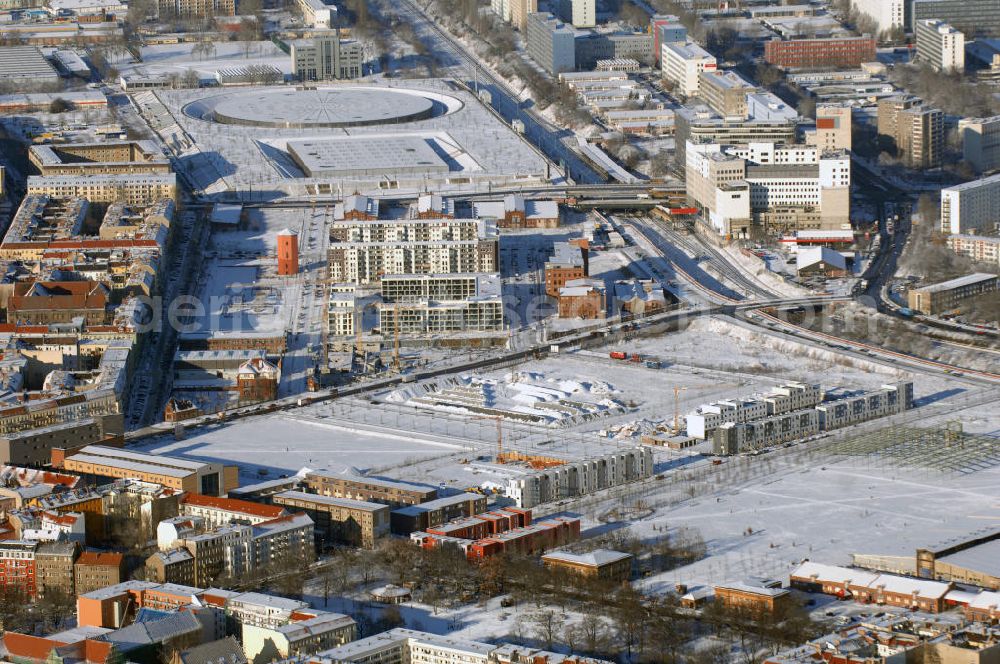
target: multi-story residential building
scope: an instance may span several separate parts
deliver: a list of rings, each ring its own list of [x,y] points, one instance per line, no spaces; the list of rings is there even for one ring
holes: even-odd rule
[[[402,481],[360,476],[346,473],[327,470],[314,470],[306,473],[302,480],[309,491],[320,495],[382,503],[393,508],[424,503],[437,498],[437,490],[432,487]]]
[[[852,107],[846,104],[816,104],[816,128],[806,132],[806,143],[817,146],[823,152],[829,151],[852,150]]]
[[[540,66],[552,75],[576,69],[576,30],[560,21],[550,14],[535,12],[527,15],[526,24],[526,52]]]
[[[777,387],[767,394],[746,399],[737,399],[725,400],[703,405],[686,415],[687,435],[694,438],[703,439],[710,437],[713,431],[726,422],[742,423],[761,419],[769,415],[778,415],[815,406],[822,401],[822,393],[819,386],[802,383],[788,383]]]
[[[997,291],[1000,278],[996,274],[976,273],[943,282],[909,290],[907,297],[909,308],[927,315],[935,315],[955,309],[963,300],[983,294]]]
[[[909,168],[922,169],[940,167],[942,158],[944,145],[943,114],[940,110],[930,108],[924,105],[922,100],[911,96],[898,96],[878,100],[877,129],[879,138],[884,147],[897,153]]]
[[[43,145],[34,145],[29,148],[29,160],[38,170],[42,176],[67,175],[117,174],[153,173],[168,174],[173,171],[169,160],[164,158],[152,141],[111,141],[106,143],[78,143]]]
[[[476,493],[463,493],[433,500],[417,505],[413,505],[396,509],[391,512],[391,530],[393,534],[407,535],[416,531],[423,531],[463,517],[470,517],[486,511],[486,497]]]
[[[40,543],[36,541],[14,540],[1,540],[0,545],[0,587],[22,594],[26,600],[34,596],[37,592],[36,573],[36,553]]]
[[[474,562],[499,554],[531,556],[539,554],[551,549],[569,544],[579,539],[580,531],[580,522],[578,518],[556,517],[551,519],[540,521],[528,526],[505,531],[482,539],[470,540],[447,536],[440,536],[428,533],[413,533],[410,540],[423,548],[432,548],[443,545],[456,546],[465,553],[467,560]]]
[[[234,16],[236,12],[236,0],[157,0],[157,7],[160,16],[166,18],[198,18],[218,16]]]
[[[820,431],[819,414],[815,409],[810,409],[774,415],[747,422],[726,422],[713,431],[713,453],[722,456],[727,456],[750,450],[757,450],[815,435]]]
[[[131,478],[189,492],[195,492],[210,496],[218,496],[239,485],[237,467],[219,464],[192,461],[160,455],[147,454],[97,445],[88,445],[75,454],[65,459],[63,467],[68,471],[104,478]]]
[[[911,12],[911,28],[923,20],[942,20],[971,38],[991,36],[1000,36],[1000,5],[991,0],[913,0]],[[867,0],[872,3],[879,0]]]
[[[538,12],[538,0],[508,0],[509,4],[510,17],[509,19],[513,27],[523,33],[527,28],[528,16]]]
[[[531,472],[507,480],[506,494],[518,507],[529,508],[545,503],[588,494],[605,489],[626,484],[651,477],[653,470],[652,451],[647,447],[639,447],[580,460],[568,460],[565,464]]]
[[[27,194],[44,194],[56,197],[84,197],[92,203],[112,203],[120,200],[132,205],[150,205],[161,199],[176,199],[177,188],[175,175],[171,173],[132,173],[126,174],[67,175],[51,176],[28,176]]]
[[[592,28],[596,26],[596,0],[559,0],[558,5],[559,17],[564,21],[571,24],[574,28]]]
[[[868,36],[860,37],[842,37],[780,40],[773,39],[765,43],[764,57],[767,62],[781,68],[796,69],[857,68],[863,63],[876,61],[876,40]]]
[[[79,544],[73,541],[62,541],[41,542],[35,551],[36,577],[36,587],[38,594],[43,596],[51,591],[60,592],[69,596],[77,595],[74,579],[74,564],[80,552]]]
[[[311,610],[300,610],[292,614],[293,619],[285,624],[272,627],[262,627],[246,624],[242,627],[241,634],[244,650],[250,662],[259,662],[272,657],[284,659],[301,657],[349,643],[355,640],[357,635],[357,625],[351,617],[342,614]]]
[[[957,254],[965,256],[975,261],[1000,266],[1000,236],[986,236],[959,234],[948,236],[947,241],[948,247]]]
[[[929,65],[933,70],[948,72],[964,72],[965,60],[965,40],[963,34],[948,24],[940,20],[932,19],[922,19],[915,22],[915,32],[918,60]]]
[[[585,278],[589,275],[588,249],[568,242],[558,242],[553,245],[553,255],[545,264],[544,270],[545,278],[545,293],[551,297],[559,297],[559,290],[565,286],[568,281]]]
[[[727,70],[705,70],[700,75],[698,96],[713,110],[726,118],[733,117],[743,119],[748,116],[747,94],[756,90],[755,86],[733,71]]]
[[[198,517],[204,520],[205,527],[210,529],[236,523],[250,525],[254,525],[287,515],[287,511],[281,507],[242,500],[204,495],[192,492],[184,494],[179,501],[179,516]]]
[[[379,306],[379,328],[383,334],[400,334],[421,336],[465,332],[501,332],[504,328],[504,307],[501,292],[501,281],[498,274],[448,275],[388,275],[382,278],[383,285],[389,284],[393,292],[413,291],[425,284],[445,282],[452,285],[471,285],[474,289],[470,294],[439,299],[434,297],[415,298],[410,296],[394,300],[383,291],[384,302]]]
[[[297,491],[287,491],[273,495],[274,503],[298,511],[302,511],[309,515],[315,524],[315,534],[321,548],[337,543],[342,543],[365,548],[374,548],[376,540],[389,532],[389,506],[378,503],[324,496]]]
[[[336,283],[367,284],[376,282],[384,275],[410,275],[464,273],[490,273],[498,271],[498,231],[494,222],[482,219],[388,219],[373,221],[339,220],[331,225],[328,258],[331,281]]]
[[[363,44],[353,40],[341,40],[336,29],[308,39],[290,41],[290,56],[293,67],[293,74],[301,81],[353,79],[361,78],[363,72],[364,56]]]
[[[45,325],[68,324],[75,320],[82,319],[88,327],[106,325],[110,322],[110,289],[103,283],[91,281],[23,281],[15,283],[7,305],[7,322],[16,325]]]
[[[179,548],[164,551],[158,551],[151,555],[146,561],[147,579],[154,582],[187,585],[195,584],[196,575],[194,557],[187,549]]]
[[[884,32],[905,26],[906,0],[853,0],[854,8],[874,21],[879,32]]]
[[[897,383],[884,385],[881,388],[857,395],[823,403],[816,407],[819,417],[820,431],[829,431],[880,417],[901,413],[913,407],[913,385],[911,381],[902,381]]]
[[[85,551],[76,559],[74,566],[74,573],[75,593],[84,594],[121,583],[125,576],[125,564],[124,555],[120,553]]]
[[[674,84],[677,91],[688,97],[696,95],[699,90],[700,76],[702,72],[715,70],[717,66],[716,58],[694,42],[689,41],[684,43],[676,42],[664,42],[661,47],[660,59],[662,75],[665,80]]]
[[[991,172],[1000,169],[1000,115],[987,118],[964,118],[959,121],[958,127],[962,142],[964,160],[968,162],[977,173]]]
[[[966,234],[972,232],[977,233],[990,234],[1000,228],[996,212],[1000,207],[1000,174],[941,189],[941,232],[948,234]]]

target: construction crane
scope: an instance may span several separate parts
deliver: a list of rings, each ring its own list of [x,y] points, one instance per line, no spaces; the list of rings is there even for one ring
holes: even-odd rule
[[[354,312],[355,344],[355,355],[361,363],[362,369],[365,369],[365,364],[363,345],[363,339],[362,335],[363,329],[363,311],[359,310],[356,308]]]
[[[394,330],[393,353],[393,370],[398,373],[401,371],[400,354],[400,328],[399,307],[398,303],[394,305],[393,314]]]
[[[501,464],[505,462],[503,455],[503,435],[502,426],[503,418],[498,415],[487,415],[485,416],[475,417],[474,420],[483,420],[490,419],[496,421],[497,435],[496,462]]]
[[[681,391],[686,391],[688,387],[680,387],[674,386],[674,409],[673,430],[675,435],[679,435],[679,395]]]

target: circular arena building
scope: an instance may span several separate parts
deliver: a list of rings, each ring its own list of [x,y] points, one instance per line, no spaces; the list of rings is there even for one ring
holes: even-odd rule
[[[448,107],[439,101],[414,91],[395,89],[360,88],[304,89],[286,88],[282,89],[238,92],[218,96],[207,115],[199,112],[203,119],[210,119],[222,124],[280,128],[337,128],[406,123],[442,115],[448,112]]]

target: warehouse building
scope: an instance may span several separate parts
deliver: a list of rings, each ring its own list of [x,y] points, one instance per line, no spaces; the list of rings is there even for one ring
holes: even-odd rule
[[[44,56],[38,46],[7,46],[0,48],[0,81],[22,85],[37,83],[56,83],[61,80],[57,70]]]
[[[928,315],[938,315],[955,309],[965,300],[979,295],[996,292],[1000,283],[998,275],[986,273],[976,273],[966,276],[910,290],[907,295],[909,309]]]
[[[922,578],[973,585],[994,590],[1000,590],[1000,528],[988,528],[968,536],[943,542],[935,546],[917,549],[915,557],[917,575]]]
[[[89,445],[64,460],[63,466],[65,470],[105,479],[132,478],[180,490],[214,496],[224,495],[228,490],[238,486],[238,467],[195,461],[159,455],[140,453],[118,448],[95,445]]]

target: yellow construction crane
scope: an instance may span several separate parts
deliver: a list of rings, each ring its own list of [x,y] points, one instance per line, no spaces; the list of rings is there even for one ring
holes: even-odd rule
[[[394,305],[394,312],[393,316],[394,326],[393,366],[394,370],[398,373],[401,371],[400,354],[400,326],[399,307],[398,303]]]
[[[476,420],[483,420],[490,419],[496,421],[497,433],[497,440],[496,463],[505,463],[503,455],[503,435],[502,426],[503,418],[498,415],[487,415],[474,418]]]
[[[681,391],[686,391],[688,387],[678,387],[674,386],[674,409],[673,430],[675,435],[679,435],[679,395]]]

